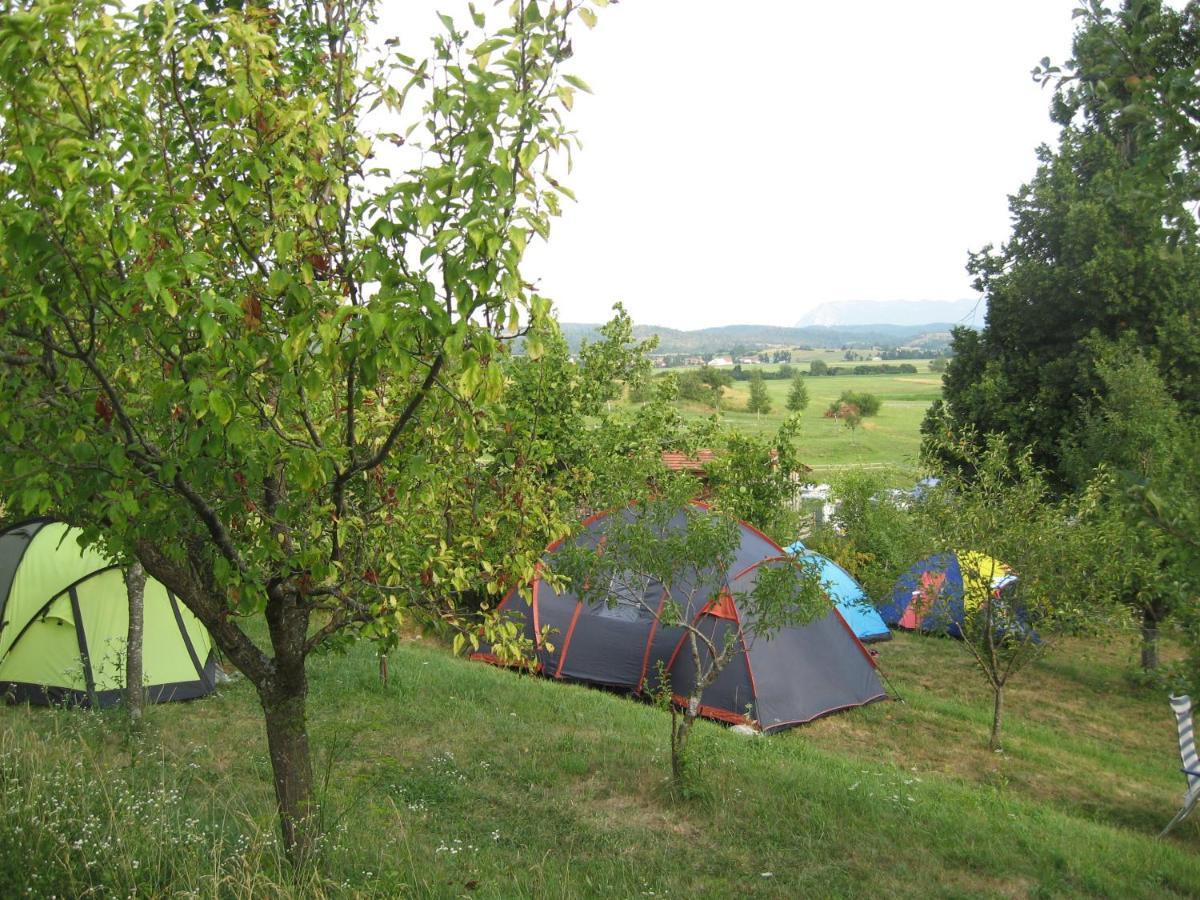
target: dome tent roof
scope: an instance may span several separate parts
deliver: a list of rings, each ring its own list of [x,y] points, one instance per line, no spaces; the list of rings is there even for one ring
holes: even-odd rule
[[[78,545],[79,531],[59,522],[40,519],[19,523],[0,532],[0,694],[12,700],[42,704],[62,702],[106,706],[118,703],[125,689],[124,662],[128,628],[128,598],[123,569],[98,551]],[[215,685],[216,661],[210,636],[198,620],[161,583],[147,577],[143,606],[143,666],[148,698],[151,702],[185,699],[210,693]]]
[[[701,703],[702,715],[732,723],[752,722],[766,732],[786,728],[843,708],[865,704],[885,697],[873,660],[836,609],[804,626],[782,628],[766,636],[757,636],[753,618],[740,609],[736,598],[752,590],[762,567],[783,564],[787,558],[781,547],[750,525],[741,521],[735,561],[727,570],[710,569],[693,575],[711,582],[682,613],[700,624],[719,647],[727,638],[741,642],[743,650],[704,692]],[[606,600],[586,602],[568,587],[560,591],[538,576],[530,586],[528,602],[515,587],[500,604],[500,612],[518,622],[532,642],[547,625],[558,633],[554,642],[536,644],[536,667],[542,674],[641,693],[653,688],[659,662],[670,676],[672,692],[680,703],[696,680],[690,653],[680,652],[686,636],[684,628],[662,626],[653,610],[661,612],[665,598],[662,584],[631,578],[611,586]],[[636,507],[587,519],[573,541],[592,548],[604,540],[610,515],[636,516]],[[501,663],[485,644],[472,658]],[[687,516],[682,510],[671,521],[670,528],[687,528]],[[542,560],[551,564],[558,543],[549,546]],[[710,604],[709,599],[719,594],[722,602]]]

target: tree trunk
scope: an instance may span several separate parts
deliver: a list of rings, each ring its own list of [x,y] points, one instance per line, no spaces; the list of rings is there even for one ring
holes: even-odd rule
[[[387,653],[379,653],[379,676],[382,687],[387,687],[389,683],[389,677],[388,660]]]
[[[301,684],[280,688],[271,694],[264,694],[261,698],[265,715],[266,731],[285,851],[293,864],[302,865],[310,858],[315,838],[315,804],[313,794],[313,772],[306,723],[306,701],[307,685],[302,673]]]
[[[275,584],[268,588],[266,614],[274,656],[274,672],[258,688],[265,715],[267,736],[285,851],[293,865],[300,866],[309,861],[314,848],[317,826],[315,800],[313,794],[313,774],[306,719],[307,681],[305,644],[308,627],[308,613],[295,593]]]
[[[1145,672],[1154,672],[1158,667],[1158,648],[1157,644],[1158,630],[1158,620],[1153,611],[1147,608],[1143,609],[1142,624],[1141,666]]]
[[[136,552],[148,572],[174,592],[204,624],[223,653],[255,686],[263,709],[284,846],[290,861],[298,866],[309,859],[315,843],[316,826],[312,765],[306,725],[306,644],[310,613],[295,591],[278,581],[268,585],[266,616],[274,658],[268,657],[238,626],[236,617],[228,615],[227,599],[218,589],[206,554],[190,549],[187,566],[166,557],[156,545],[140,541]],[[207,577],[197,577],[197,573],[207,573]]]
[[[126,655],[126,700],[130,722],[135,726],[139,725],[142,717],[144,700],[143,677],[143,642],[145,572],[140,562],[134,562],[127,569],[125,575],[128,599],[128,625]]]
[[[992,724],[989,742],[989,746],[992,751],[996,751],[1001,749],[1000,738],[1003,710],[1003,695],[1004,689],[1003,685],[996,685],[994,688],[994,707]]]
[[[687,741],[698,714],[700,700],[700,696],[693,696],[689,698],[687,707],[682,716],[681,720],[674,728],[672,744],[672,777],[676,788],[682,788],[686,777],[685,756]]]

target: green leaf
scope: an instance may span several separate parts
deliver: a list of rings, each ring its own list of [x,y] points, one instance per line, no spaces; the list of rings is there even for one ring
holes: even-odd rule
[[[291,257],[295,244],[296,237],[294,233],[290,231],[283,231],[276,234],[274,242],[274,246],[277,259],[281,262]]]
[[[562,77],[567,83],[589,94],[593,93],[592,89],[581,79],[576,76],[568,74],[564,74]]]
[[[208,407],[223,427],[228,424],[232,418],[233,414],[233,406],[228,396],[219,390],[213,389],[208,396]]]

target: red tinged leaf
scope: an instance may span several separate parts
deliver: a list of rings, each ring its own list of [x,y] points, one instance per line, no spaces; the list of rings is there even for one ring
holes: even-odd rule
[[[101,395],[96,398],[94,406],[95,415],[107,425],[111,425],[114,415],[113,410],[106,397]]]
[[[313,271],[314,277],[318,280],[325,280],[329,278],[332,268],[330,257],[326,254],[317,254],[309,254],[304,258]]]
[[[262,319],[262,309],[261,302],[258,297],[253,294],[247,294],[243,301],[244,323],[248,330],[253,331],[257,331],[261,325]]]

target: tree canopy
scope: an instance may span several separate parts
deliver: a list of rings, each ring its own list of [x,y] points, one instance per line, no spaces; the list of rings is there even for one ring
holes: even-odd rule
[[[989,247],[971,256],[969,268],[988,300],[988,319],[981,334],[960,327],[953,334],[954,355],[945,372],[944,399],[925,420],[925,434],[958,433],[968,424],[980,435],[1002,432],[1012,446],[1032,446],[1036,463],[1049,469],[1060,487],[1064,485],[1063,442],[1099,385],[1093,337],[1113,340],[1120,336],[1147,350],[1186,415],[1200,414],[1200,249],[1192,205],[1200,196],[1200,182],[1194,167],[1200,111],[1194,67],[1200,33],[1196,2],[1177,12],[1154,0],[1130,0],[1116,13],[1095,2],[1088,4],[1074,42],[1074,59],[1062,69],[1045,60],[1034,74],[1055,86],[1052,116],[1063,128],[1056,148],[1040,148],[1038,174],[1011,198],[1013,234],[999,250]]]
[[[552,159],[573,142],[562,116],[586,84],[559,69],[570,56],[571,23],[596,18],[587,5],[548,8],[519,0],[494,31],[477,10],[465,26],[446,16],[428,60],[366,45],[371,3],[227,7],[153,2],[120,11],[95,0],[66,4],[26,0],[0,18],[0,414],[0,486],[11,513],[61,516],[120,559],[137,559],[203,621],[224,653],[254,684],[263,705],[286,846],[298,858],[311,846],[312,777],[305,723],[306,656],[349,628],[390,629],[414,611],[439,620],[453,613],[455,596],[482,574],[483,541],[448,541],[439,511],[448,490],[464,494],[481,475],[476,460],[506,379],[499,363],[517,329],[545,318],[551,305],[520,276],[521,258],[531,238],[545,236],[567,190]],[[518,509],[508,526],[553,530],[552,513],[515,501],[483,511]],[[376,108],[411,126],[406,133],[367,130],[364,118]],[[271,647],[261,648],[241,622],[264,614]],[[376,156],[395,147],[399,164],[386,168]],[[520,474],[525,459],[515,452],[509,470]]]

